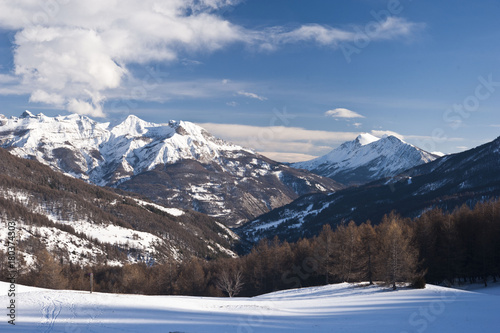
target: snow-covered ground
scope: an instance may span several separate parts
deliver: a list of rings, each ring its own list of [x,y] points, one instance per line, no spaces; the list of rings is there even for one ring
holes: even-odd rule
[[[8,284],[0,281],[0,289],[5,291],[0,298],[4,314],[0,323],[0,332],[213,332],[399,332],[497,332],[500,325],[498,310],[500,303],[500,285],[493,285],[487,288],[476,288],[473,292],[429,285],[423,290],[402,289],[395,291],[375,286],[362,287],[346,283],[319,287],[283,291],[252,298],[218,298],[171,296],[153,296],[106,294],[75,291],[57,291],[21,286],[17,285],[15,327],[7,323],[6,309],[10,300],[7,295]]]

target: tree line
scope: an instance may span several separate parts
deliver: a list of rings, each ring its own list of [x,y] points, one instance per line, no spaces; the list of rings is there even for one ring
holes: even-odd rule
[[[247,254],[238,258],[220,258],[212,260],[204,260],[196,257],[180,262],[171,260],[150,266],[143,263],[120,266],[106,266],[82,267],[69,263],[64,265],[45,249],[40,249],[36,255],[36,264],[19,278],[18,282],[41,287],[87,290],[89,286],[89,273],[94,273],[94,290],[100,292],[210,296],[252,296],[279,290],[343,282],[382,282],[395,289],[399,284],[411,282],[415,287],[425,287],[425,281],[437,284],[445,283],[451,285],[469,282],[481,282],[485,284],[500,277],[500,201],[477,204],[473,210],[463,205],[450,214],[437,209],[427,211],[416,219],[403,218],[394,213],[386,215],[378,225],[373,225],[368,221],[360,225],[351,221],[334,227],[325,224],[320,234],[315,237],[291,243],[277,239],[262,240]]]

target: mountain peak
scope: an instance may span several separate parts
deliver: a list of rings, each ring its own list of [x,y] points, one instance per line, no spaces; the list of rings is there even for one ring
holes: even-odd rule
[[[364,146],[377,141],[381,139],[368,133],[363,133],[359,135],[355,140],[356,141],[362,146]]]
[[[358,185],[385,177],[393,176],[407,169],[433,160],[438,157],[405,142],[393,135],[387,135],[381,138],[376,137],[368,133],[363,133],[354,140],[344,143],[335,149],[325,155],[309,161],[291,164],[294,167],[309,170],[319,175],[328,177],[347,185]]]
[[[21,114],[20,118],[35,118],[36,116],[34,114],[27,110],[26,110]]]

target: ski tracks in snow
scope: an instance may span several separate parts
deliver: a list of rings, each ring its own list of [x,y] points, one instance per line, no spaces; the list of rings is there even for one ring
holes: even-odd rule
[[[50,296],[43,296],[42,309],[42,320],[39,327],[41,332],[47,333],[52,332],[55,323],[62,310],[62,302],[54,299]]]
[[[99,328],[104,325],[99,319],[102,315],[103,311],[102,304],[100,304],[100,296],[88,294],[83,297],[67,297],[70,295],[63,292],[60,293],[56,292],[41,297],[41,315],[40,322],[37,326],[36,332],[41,332],[45,333],[54,332],[76,333],[99,332]]]

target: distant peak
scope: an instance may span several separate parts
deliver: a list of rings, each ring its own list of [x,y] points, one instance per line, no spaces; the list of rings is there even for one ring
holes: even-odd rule
[[[361,133],[356,139],[357,143],[358,141],[361,146],[364,146],[377,141],[381,139],[368,133]]]
[[[172,120],[170,120],[168,124],[170,127],[175,128],[179,127],[180,125],[180,121]]]
[[[134,120],[141,120],[140,118],[136,116],[131,114],[130,116],[129,114],[126,118],[127,121],[127,119]]]
[[[431,154],[441,157],[445,156],[446,154],[442,152],[438,151],[435,151],[431,152]]]
[[[385,134],[382,139],[389,141],[389,142],[398,143],[409,144],[403,140],[399,137],[395,135],[387,134]]]
[[[24,111],[20,117],[21,118],[35,118],[35,115],[30,112],[31,111],[25,110],[27,111]]]

